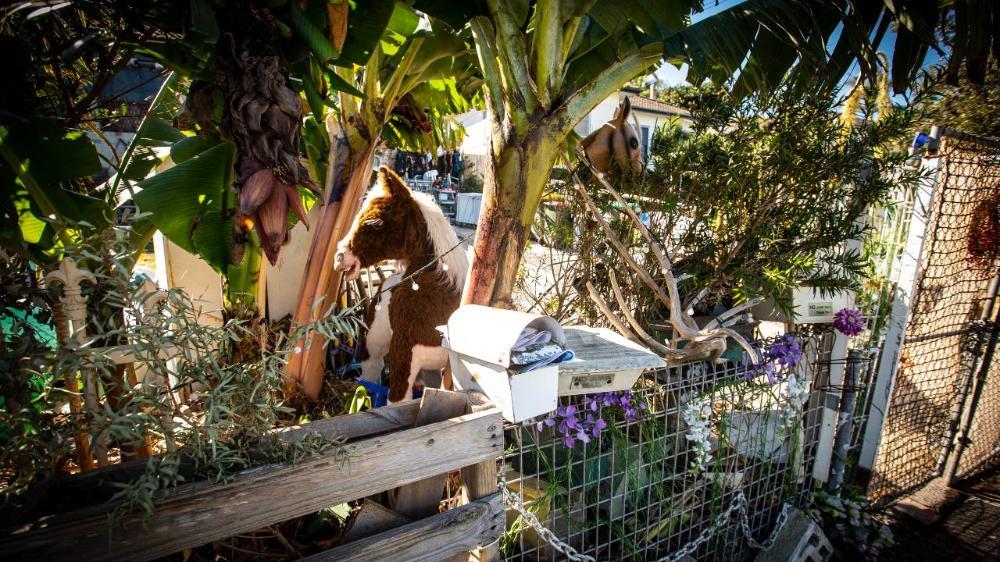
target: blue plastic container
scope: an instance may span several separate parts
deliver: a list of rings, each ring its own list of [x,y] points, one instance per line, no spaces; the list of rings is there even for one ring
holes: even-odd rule
[[[389,388],[376,383],[370,382],[361,378],[355,378],[357,383],[366,389],[371,400],[372,408],[376,408],[386,406],[388,400]],[[422,391],[414,391],[414,399],[422,397]]]

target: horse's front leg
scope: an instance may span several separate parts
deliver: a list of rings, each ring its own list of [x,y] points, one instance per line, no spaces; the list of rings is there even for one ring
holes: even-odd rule
[[[365,347],[368,357],[361,362],[362,378],[368,381],[378,383],[384,366],[385,358],[390,348],[392,333],[388,311],[391,293],[387,293],[381,306],[373,311],[372,319],[365,340]]]
[[[404,340],[397,331],[392,336],[389,348],[390,376],[389,375],[390,388],[388,399],[389,404],[413,399],[412,387],[420,368],[419,364],[413,361],[413,342]]]

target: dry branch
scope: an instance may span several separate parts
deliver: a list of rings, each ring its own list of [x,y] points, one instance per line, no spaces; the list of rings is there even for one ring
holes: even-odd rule
[[[617,280],[617,276],[610,269],[608,272],[612,290],[619,307],[635,334],[647,345],[652,348],[658,353],[666,355],[676,351],[658,342],[647,333],[629,310]]]

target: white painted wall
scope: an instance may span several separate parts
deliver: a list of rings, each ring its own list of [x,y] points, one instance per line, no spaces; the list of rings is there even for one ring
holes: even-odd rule
[[[289,231],[289,241],[280,251],[276,265],[272,266],[265,258],[264,263],[264,275],[266,284],[268,317],[271,322],[277,321],[293,313],[301,289],[302,279],[314,231],[306,229],[305,225],[300,221]],[[306,215],[311,225],[318,224],[323,206],[315,203]]]
[[[201,258],[188,252],[167,239],[161,232],[157,231],[154,236],[154,246],[156,257],[156,285],[161,288],[182,288],[202,310],[201,323],[222,325],[221,313],[223,306],[221,277]]]

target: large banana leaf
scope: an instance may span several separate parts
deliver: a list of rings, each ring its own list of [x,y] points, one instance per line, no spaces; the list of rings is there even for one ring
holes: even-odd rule
[[[0,126],[0,195],[3,199],[4,224],[0,232],[0,238],[6,248],[27,254],[40,261],[51,261],[59,243],[72,243],[72,235],[65,231],[57,232],[53,220],[59,219],[74,222],[85,222],[98,229],[107,225],[113,211],[105,203],[100,193],[95,191],[93,196],[74,190],[74,184],[100,171],[101,167],[94,144],[84,132],[64,130],[55,120],[37,118],[11,121]]]
[[[141,189],[134,197],[141,212],[150,214],[149,220],[170,240],[186,250],[200,256],[221,273],[226,271],[233,230],[233,224],[229,216],[229,196],[232,168],[236,150],[228,143],[216,140],[215,145],[169,169],[143,180],[139,185]]]

